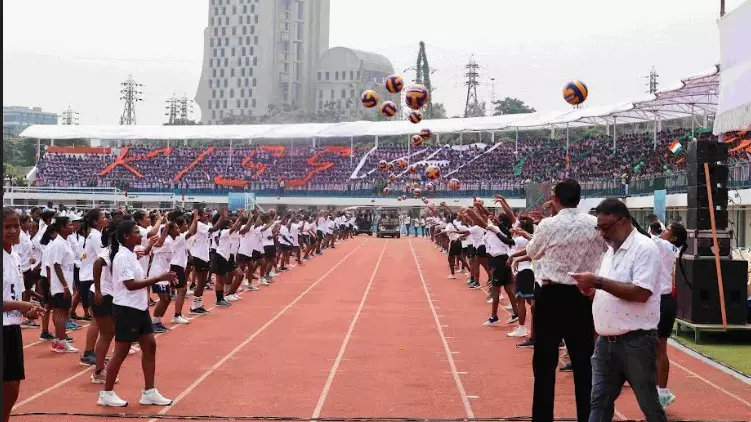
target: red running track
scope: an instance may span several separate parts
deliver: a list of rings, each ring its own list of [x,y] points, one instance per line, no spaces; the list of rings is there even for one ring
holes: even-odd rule
[[[24,330],[27,374],[15,412],[80,412],[98,414],[125,412],[142,414],[303,417],[403,417],[448,418],[520,416],[530,415],[532,382],[531,351],[516,349],[516,340],[505,335],[512,327],[482,327],[490,309],[482,292],[469,290],[462,279],[447,280],[446,259],[425,239],[384,240],[358,237],[277,278],[277,282],[259,292],[251,292],[229,309],[218,309],[158,338],[157,388],[176,402],[170,407],[144,407],[137,403],[142,383],[138,354],[130,357],[123,366],[116,392],[132,404],[122,410],[96,406],[97,393],[102,386],[89,383],[91,369],[78,366],[78,356],[53,354],[46,343],[36,343],[37,330]],[[672,368],[670,385],[678,398],[668,411],[670,418],[748,420],[751,415],[751,386],[675,349],[671,349]],[[574,416],[571,374],[559,374],[557,384],[556,417]],[[626,389],[616,405],[620,418],[642,418],[631,392]],[[54,416],[54,421],[102,421],[103,417]],[[51,421],[53,416],[24,416],[16,419],[26,421]],[[85,329],[71,334],[79,346],[83,341]]]

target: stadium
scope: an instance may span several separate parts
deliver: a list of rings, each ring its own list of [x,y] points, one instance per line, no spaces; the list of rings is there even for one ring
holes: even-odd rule
[[[6,177],[3,194],[4,300],[4,415],[19,421],[138,419],[344,421],[559,421],[618,420],[743,421],[751,414],[751,125],[751,58],[740,34],[750,32],[751,2],[746,2],[719,20],[722,48],[719,64],[638,98],[599,107],[585,103],[590,87],[575,79],[564,83],[566,108],[482,117],[423,118],[434,100],[429,82],[410,83],[379,55],[352,50],[380,65],[369,76],[351,117],[367,109],[378,118],[327,123],[112,125],[30,125],[17,136],[36,149],[36,161],[23,180]],[[349,88],[333,59],[322,77],[345,96]],[[294,1],[297,15],[321,4]],[[254,5],[223,0],[235,10],[255,10]],[[212,123],[229,122],[213,108]],[[308,98],[328,108],[312,89]],[[226,15],[219,0],[213,15]],[[202,81],[216,68],[203,67]],[[206,46],[215,47],[207,26]]]

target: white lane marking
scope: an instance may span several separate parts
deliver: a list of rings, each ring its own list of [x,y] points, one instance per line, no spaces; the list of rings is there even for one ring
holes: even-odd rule
[[[425,293],[427,301],[430,307],[437,330],[441,339],[446,356],[448,360],[451,371],[453,377],[461,399],[464,406],[467,418],[473,419],[475,417],[463,384],[460,378],[451,352],[443,330],[444,326],[440,322],[433,304],[430,299],[430,295],[427,288],[422,270],[419,266],[419,262],[415,253],[411,239],[409,242],[411,252],[414,260],[417,267],[419,276]]]
[[[319,417],[335,377],[340,365],[356,324],[362,311],[383,257],[388,243],[384,243],[384,246],[367,285],[360,302],[351,322],[347,332],[341,345],[336,358],[331,368],[311,418],[315,419]]]

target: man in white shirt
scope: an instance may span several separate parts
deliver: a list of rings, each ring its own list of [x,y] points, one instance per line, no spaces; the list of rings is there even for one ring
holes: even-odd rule
[[[592,358],[592,373],[591,410],[589,421],[613,420],[615,401],[620,393],[624,382],[628,381],[648,422],[662,422],[668,420],[659,401],[657,387],[657,328],[660,317],[660,294],[659,289],[660,251],[653,241],[634,228],[629,210],[624,203],[616,198],[603,200],[596,209],[598,230],[609,247],[603,258],[597,275],[590,272],[571,274],[583,294],[594,297],[592,312],[598,338]]]
[[[597,221],[595,217],[577,210],[581,197],[581,186],[574,180],[568,179],[555,184],[551,202],[555,216],[542,220],[526,248],[528,258],[538,262],[536,274],[541,279],[541,287],[535,300],[536,308],[533,317],[535,339],[533,361],[534,385],[532,421],[552,421],[554,414],[554,394],[556,369],[559,359],[559,347],[561,339],[565,340],[573,369],[578,422],[588,421],[590,412],[590,395],[592,388],[592,368],[590,360],[594,346],[594,323],[592,319],[591,301],[580,293],[575,282],[567,273],[594,272],[599,268],[602,254],[608,246],[595,228]]]

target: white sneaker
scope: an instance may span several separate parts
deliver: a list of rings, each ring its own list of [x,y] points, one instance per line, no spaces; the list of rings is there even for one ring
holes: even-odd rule
[[[104,369],[98,374],[94,371],[91,376],[91,382],[95,384],[105,384],[106,380],[106,369]],[[119,378],[116,378],[115,383],[119,383]]]
[[[135,344],[132,344],[128,353],[130,355],[132,355],[136,353],[141,351],[139,346]]]
[[[114,391],[100,391],[98,400],[97,404],[101,406],[118,407],[124,407],[128,405],[128,402],[123,400],[116,395]]]
[[[528,336],[528,332],[525,326],[524,326],[519,325],[516,329],[512,331],[507,334],[508,337],[520,337],[520,338]]]
[[[68,342],[63,340],[55,340],[52,345],[51,350],[57,353],[76,353],[80,351]]]
[[[267,286],[270,284],[265,278],[261,278],[259,282],[260,285]]]
[[[230,302],[235,302],[239,300],[240,300],[240,298],[234,294],[230,294],[226,296],[225,295],[225,299]]]
[[[258,291],[261,290],[257,287],[253,285],[249,285],[247,290],[250,291]]]
[[[513,308],[514,307],[510,304],[508,304],[503,307],[507,310],[512,310]]]
[[[153,388],[152,389],[143,391],[139,403],[143,405],[148,405],[167,406],[172,404],[172,400],[165,397],[160,394],[157,389]]]
[[[173,317],[172,322],[172,324],[189,324],[190,322],[191,321],[181,315],[179,316]]]
[[[486,302],[486,303],[491,304],[493,303],[493,299],[492,298],[488,298]]]
[[[456,276],[452,274],[447,277],[449,279],[456,279]]]

